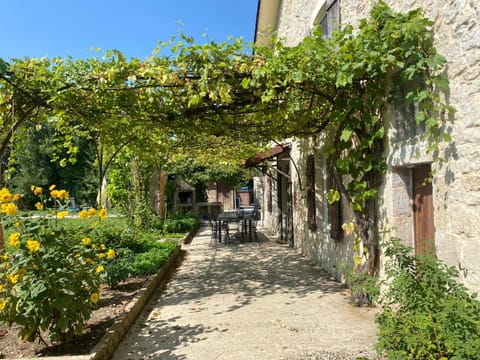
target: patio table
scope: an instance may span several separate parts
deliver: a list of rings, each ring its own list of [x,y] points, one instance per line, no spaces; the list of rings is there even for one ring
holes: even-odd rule
[[[217,219],[218,239],[219,242],[222,242],[222,232],[223,230],[225,235],[224,242],[228,243],[230,236],[230,224],[234,223],[241,224],[241,230],[239,229],[236,231],[242,233],[242,236],[248,234],[248,240],[251,241],[252,239],[252,235],[254,232],[256,237],[256,228],[255,223],[257,215],[255,211],[250,211],[242,209],[238,209],[240,210],[225,211],[219,215]]]

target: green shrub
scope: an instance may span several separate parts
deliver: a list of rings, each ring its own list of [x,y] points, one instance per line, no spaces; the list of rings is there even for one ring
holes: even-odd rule
[[[161,237],[161,232],[157,231],[156,235],[140,229],[128,227],[126,224],[102,222],[95,230],[97,237],[102,239],[107,246],[116,249],[126,248],[135,253],[147,251],[152,245],[148,243],[157,242]]]
[[[122,248],[127,248],[136,253],[147,251],[149,249],[163,237],[163,232],[158,229],[146,229],[132,228],[120,223],[110,223],[104,220],[95,230],[97,237],[102,239],[107,246],[117,249]]]
[[[164,263],[171,253],[168,249],[175,248],[177,242],[167,242],[163,243],[159,242],[163,235],[163,231],[156,229],[152,229],[146,230],[129,228],[123,224],[110,224],[103,222],[96,229],[96,236],[104,241],[106,246],[115,249],[116,257],[105,266],[106,274],[106,283],[113,288],[130,276],[147,275],[155,273]]]
[[[388,359],[455,359],[459,360],[478,359],[480,346],[480,303],[476,298],[476,294],[469,294],[464,286],[457,283],[458,271],[453,267],[449,267],[440,261],[430,257],[413,254],[412,249],[401,244],[400,240],[396,239],[387,244],[385,254],[390,260],[386,267],[386,280],[388,287],[382,299],[384,311],[375,318],[379,326],[379,340],[377,346],[378,351],[387,355]]]
[[[49,337],[54,341],[69,342],[81,330],[95,308],[100,297],[100,285],[105,282],[113,287],[130,276],[155,273],[167,260],[176,246],[176,242],[159,242],[163,233],[158,229],[146,230],[129,228],[124,220],[105,218],[107,212],[103,209],[98,212],[94,209],[80,211],[77,219],[63,219],[69,212],[60,210],[68,200],[68,193],[63,190],[50,189],[52,196],[48,198],[43,195],[43,189],[39,187],[32,187],[33,193],[41,199],[36,206],[42,211],[39,217],[17,216],[17,204],[19,196],[14,196],[5,188],[0,190],[0,210],[4,215],[0,227],[6,227],[6,249],[0,248],[0,322],[9,325],[15,323],[20,326],[19,338],[32,341],[39,337],[41,331],[48,330]],[[54,204],[54,209],[46,210],[46,204]]]
[[[172,253],[178,244],[174,241],[167,241],[169,242],[157,243],[156,245],[146,252],[136,254],[131,265],[133,275],[148,275],[153,274],[166,263]]]
[[[182,233],[188,232],[194,230],[198,226],[199,222],[196,217],[185,217],[183,218],[178,218],[168,219],[164,221],[163,228],[165,234],[172,233]]]
[[[143,231],[140,235],[138,240],[142,245],[144,247],[145,251],[151,248],[156,246],[163,237],[163,233],[161,230],[155,229],[148,229],[150,230]]]
[[[50,338],[64,342],[72,339],[74,334],[89,318],[98,300],[101,276],[96,270],[100,264],[93,262],[94,256],[90,250],[84,247],[78,237],[73,234],[57,229],[48,233],[41,228],[42,235],[39,249],[33,253],[28,247],[28,238],[24,237],[16,247],[10,247],[0,263],[0,283],[3,284],[5,307],[0,313],[1,321],[9,325],[16,322],[21,328],[19,335],[20,339],[33,341],[39,334],[40,330],[48,329]]]
[[[181,239],[185,237],[185,233],[181,232],[183,233],[169,233],[164,235],[164,238],[169,239]]]
[[[347,272],[346,282],[351,290],[351,300],[355,305],[360,306],[372,306],[377,302],[380,295],[380,282],[378,276],[372,276],[364,272],[355,272],[352,270],[349,272]]]
[[[132,266],[132,262],[134,258],[134,254],[133,251],[127,248],[115,248],[116,255],[114,259],[108,263],[105,267],[106,276],[105,277],[105,281],[109,287],[114,288],[121,282],[125,280],[133,274]]]

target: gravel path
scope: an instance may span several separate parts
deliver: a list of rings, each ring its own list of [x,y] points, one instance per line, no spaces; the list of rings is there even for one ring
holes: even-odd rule
[[[202,227],[190,244],[185,246],[186,254],[183,262],[163,291],[159,291],[130,330],[113,356],[113,360],[168,359],[220,359],[224,360],[263,359],[353,359],[359,357],[374,358],[373,345],[376,341],[375,310],[350,306],[345,288],[333,281],[293,250],[268,239],[260,233],[258,242],[222,244],[211,246],[209,228]]]

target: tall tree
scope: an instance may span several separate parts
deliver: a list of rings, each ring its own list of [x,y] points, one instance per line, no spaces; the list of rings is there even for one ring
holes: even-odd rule
[[[86,138],[78,137],[71,139],[71,145],[76,147],[75,156],[68,161],[62,162],[58,161],[58,137],[54,135],[56,131],[51,123],[45,122],[24,128],[16,132],[11,149],[8,183],[8,187],[22,194],[23,205],[32,207],[37,200],[30,190],[31,185],[46,186],[53,184],[60,186],[68,191],[72,200],[76,201],[77,205],[88,204],[93,204],[96,196],[95,155],[93,146]]]

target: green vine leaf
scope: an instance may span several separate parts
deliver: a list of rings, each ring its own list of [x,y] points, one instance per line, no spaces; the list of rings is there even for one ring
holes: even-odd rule
[[[339,201],[341,197],[340,193],[338,191],[331,189],[329,189],[326,196],[329,204],[333,204]]]
[[[353,131],[348,129],[344,129],[346,130],[343,130],[341,135],[340,138],[342,141],[346,141],[350,140],[353,134]]]

